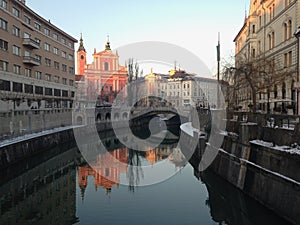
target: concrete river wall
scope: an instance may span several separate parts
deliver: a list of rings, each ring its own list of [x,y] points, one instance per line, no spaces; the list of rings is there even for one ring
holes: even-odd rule
[[[300,150],[295,144],[287,146],[287,141],[295,140],[295,131],[291,129],[284,129],[276,127],[265,127],[261,124],[235,120],[227,120],[227,131],[219,132],[224,138],[223,144],[218,150],[217,156],[207,170],[212,171],[254,199],[294,224],[300,224],[300,161]],[[194,153],[201,159],[203,152],[207,150],[206,145],[206,139],[197,137],[198,145]],[[182,142],[191,144],[196,137],[183,131],[181,133],[183,139],[189,139],[191,140]],[[183,148],[188,148],[188,146],[183,146]]]

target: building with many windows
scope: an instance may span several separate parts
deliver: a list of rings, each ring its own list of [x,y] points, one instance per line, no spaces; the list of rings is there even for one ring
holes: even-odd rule
[[[217,81],[213,79],[200,77],[193,74],[188,73],[182,70],[174,70],[169,70],[169,74],[160,74],[154,73],[151,69],[151,73],[145,76],[144,81],[144,88],[139,88],[148,94],[145,96],[156,96],[160,98],[165,102],[167,102],[176,107],[187,106],[197,106],[205,108],[212,107],[216,107],[217,103]]]
[[[3,134],[13,134],[41,130],[57,126],[66,125],[72,123],[69,114],[75,92],[74,82],[75,78],[74,44],[77,40],[40,16],[35,12],[25,5],[25,0],[0,0],[0,111],[1,115],[0,119],[3,129]],[[53,120],[47,117],[54,114]]]
[[[254,95],[251,94],[253,90],[255,94],[256,108],[263,111],[274,111],[287,112],[289,107],[296,113],[297,109],[297,98],[296,87],[300,77],[297,75],[299,54],[297,40],[294,34],[297,28],[300,24],[298,12],[300,6],[298,0],[280,0],[276,1],[272,0],[251,0],[250,5],[249,15],[245,18],[243,26],[234,39],[235,45],[235,53],[236,69],[240,72],[246,72],[249,76],[248,82],[244,85],[238,84],[240,87],[235,95],[237,98],[236,103],[240,108],[247,109],[253,105]]]

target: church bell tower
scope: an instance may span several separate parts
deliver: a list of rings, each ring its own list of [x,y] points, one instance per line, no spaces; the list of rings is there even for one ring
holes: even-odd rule
[[[80,75],[84,75],[84,71],[86,63],[86,51],[83,44],[82,34],[81,33],[80,43],[77,53],[77,74]]]

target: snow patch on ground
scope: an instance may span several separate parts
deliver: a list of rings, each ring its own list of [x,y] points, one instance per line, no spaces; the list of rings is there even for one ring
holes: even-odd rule
[[[260,145],[266,147],[268,147],[272,149],[280,151],[287,152],[291,154],[296,154],[300,155],[300,146],[295,147],[287,146],[277,146],[276,144],[274,147],[272,142],[267,142],[260,140],[254,140],[249,142],[257,145]]]
[[[15,137],[0,141],[0,147],[2,147],[13,144],[24,141],[34,138],[46,135],[51,134],[62,131],[77,128],[82,126],[76,126],[70,125],[72,126],[59,127],[48,130],[43,131],[35,133],[22,135],[22,136]]]
[[[193,133],[196,132],[198,133],[198,137],[199,136],[203,133],[200,130],[193,127],[191,122],[187,122],[187,123],[182,124],[180,127],[181,130],[190,136],[194,137],[193,136]]]

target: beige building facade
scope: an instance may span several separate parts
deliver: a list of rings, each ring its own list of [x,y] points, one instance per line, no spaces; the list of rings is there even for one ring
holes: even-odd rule
[[[50,113],[65,113],[71,110],[75,93],[75,76],[74,45],[77,40],[54,25],[49,21],[43,18],[26,6],[25,0],[21,1],[13,0],[0,0],[0,111],[1,115],[10,125],[10,133],[16,133],[14,129],[20,130],[20,124],[28,124],[28,115],[33,114],[44,114],[44,116]],[[14,116],[18,116],[18,121],[14,121]],[[45,123],[41,129],[48,128]]]
[[[276,111],[286,113],[288,109],[292,109],[293,113],[297,113],[298,98],[296,89],[299,78],[297,74],[299,62],[299,55],[297,39],[294,34],[300,24],[299,15],[299,1],[295,0],[251,0],[249,14],[245,19],[243,26],[234,39],[235,45],[235,67],[239,68],[252,63],[256,69],[256,74],[251,74],[256,78],[251,81],[254,81],[256,86],[256,109],[263,111]],[[253,101],[252,90],[249,85],[241,85],[236,94],[236,104],[244,110],[248,110]]]
[[[175,107],[199,106],[205,108],[212,107],[216,107],[217,103],[217,81],[213,79],[199,77],[194,74],[189,74],[182,70],[170,70],[168,74],[157,74],[152,72],[144,77],[144,88],[139,88],[145,92],[146,96],[157,96],[170,104]]]

